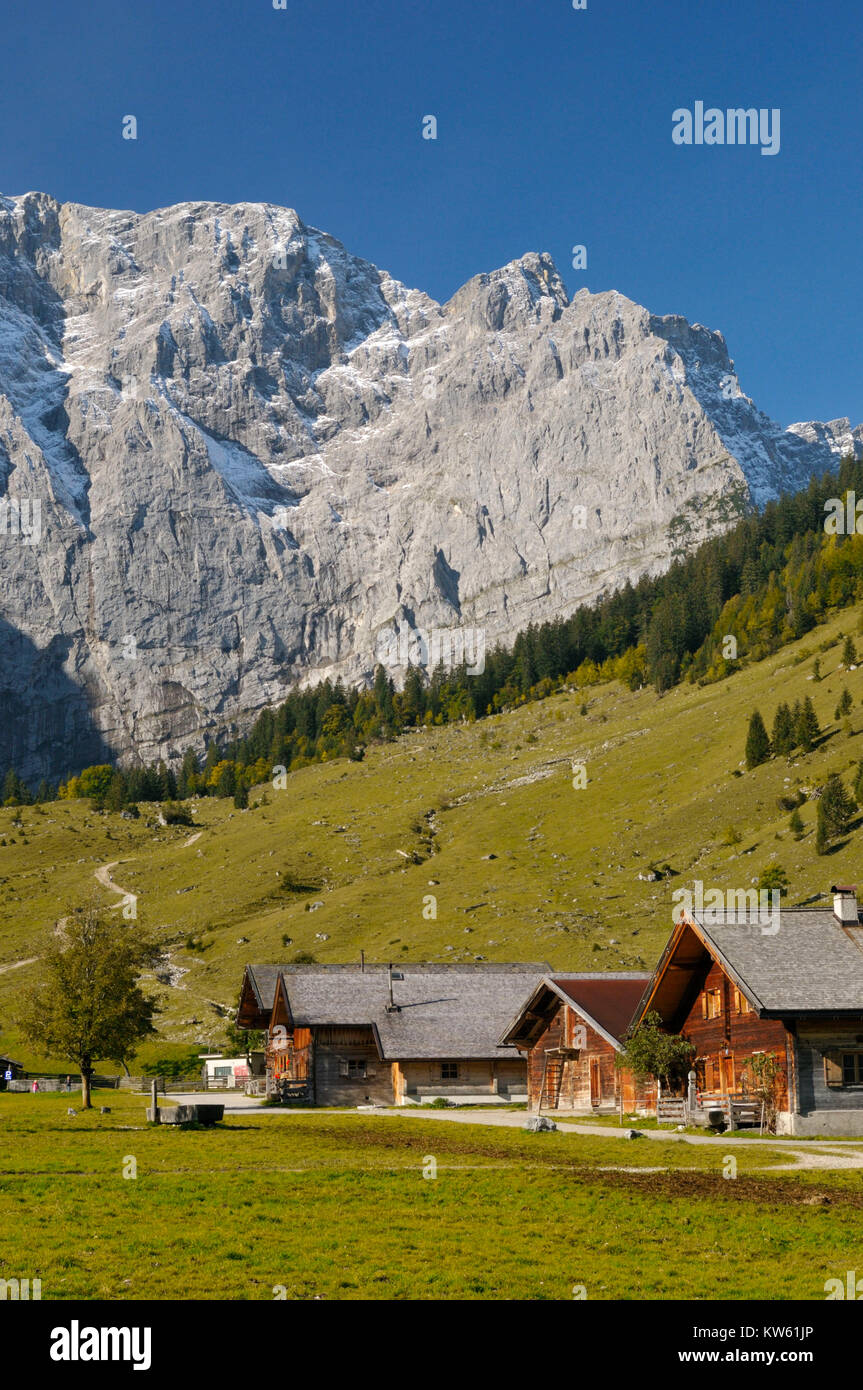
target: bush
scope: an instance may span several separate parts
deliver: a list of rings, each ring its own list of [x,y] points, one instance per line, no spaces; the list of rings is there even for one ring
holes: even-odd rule
[[[781,897],[787,896],[788,887],[788,879],[786,871],[780,865],[775,865],[762,871],[757,884],[759,892],[763,891],[770,892],[777,889]]]
[[[280,886],[281,890],[288,893],[309,894],[320,891],[322,886],[321,881],[311,878],[304,878],[287,868],[282,875]]]

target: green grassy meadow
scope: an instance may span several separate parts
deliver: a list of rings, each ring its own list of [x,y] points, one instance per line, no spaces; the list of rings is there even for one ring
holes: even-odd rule
[[[65,1113],[76,1096],[0,1094],[0,1278],[41,1278],[43,1299],[273,1299],[277,1288],[289,1299],[491,1299],[570,1300],[578,1284],[590,1299],[822,1299],[825,1281],[857,1267],[863,1230],[863,1199],[858,1172],[770,1175],[783,1151],[739,1147],[737,1179],[722,1178],[725,1146],[697,1147],[682,1143],[544,1134],[404,1117],[385,1118],[316,1111],[286,1115],[233,1115],[215,1129],[182,1131],[144,1124],[145,1098],[106,1090],[95,1101],[111,1105],[111,1115]],[[435,1179],[422,1177],[430,1156],[438,1163]]]
[[[46,1064],[23,1044],[14,1026],[15,996],[32,977],[39,938],[67,908],[93,893],[105,905],[121,904],[121,897],[94,877],[108,863],[113,882],[137,896],[137,924],[162,940],[176,974],[156,986],[163,1006],[160,1041],[141,1050],[141,1060],[170,1052],[172,1046],[221,1045],[225,1011],[235,1004],[245,962],[290,960],[301,950],[324,962],[357,959],[362,948],[369,960],[547,960],[556,969],[652,968],[670,931],[673,889],[700,877],[708,887],[749,887],[765,867],[780,863],[789,875],[791,904],[859,876],[861,831],[855,831],[827,857],[815,854],[814,803],[803,804],[804,837],[796,842],[776,798],[798,786],[815,786],[833,769],[849,777],[863,755],[863,671],[840,668],[842,636],[859,631],[861,610],[846,610],[801,641],[715,685],[678,687],[660,698],[651,689],[632,693],[616,684],[557,696],[474,724],[426,729],[369,750],[364,761],[314,765],[290,775],[286,789],[256,788],[251,810],[238,812],[228,800],[195,801],[194,828],[156,826],[156,807],[143,807],[140,821],[95,812],[83,800],[0,811],[0,1047],[31,1066]],[[769,727],[778,701],[812,696],[825,738],[810,755],[776,759],[747,774],[742,763],[748,713],[757,705]],[[833,714],[844,684],[853,696],[849,733]],[[638,878],[654,863],[671,865],[678,877],[651,882]],[[588,786],[574,789],[572,762],[586,763]],[[823,680],[812,680],[814,656],[820,656]],[[288,875],[308,891],[285,891]],[[726,844],[729,827],[740,839]]]

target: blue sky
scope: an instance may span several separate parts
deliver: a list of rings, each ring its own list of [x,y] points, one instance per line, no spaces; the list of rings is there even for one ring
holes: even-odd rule
[[[0,192],[48,191],[62,200],[143,210],[191,199],[283,203],[404,281],[445,300],[468,278],[533,249],[551,252],[571,292],[615,288],[658,313],[677,313],[725,332],[744,390],[780,422],[845,415],[863,422],[859,339],[863,160],[860,66],[863,11],[858,0],[587,0],[587,10],[574,11],[571,0],[317,0],[274,10],[272,0],[47,0],[3,7],[0,102]],[[781,150],[774,158],[756,147],[678,147],[671,142],[672,111],[699,101],[713,107],[781,108]],[[421,120],[428,113],[438,117],[438,140],[421,139]],[[588,246],[587,271],[570,266],[574,244]],[[122,117],[138,118],[138,141],[121,139]]]

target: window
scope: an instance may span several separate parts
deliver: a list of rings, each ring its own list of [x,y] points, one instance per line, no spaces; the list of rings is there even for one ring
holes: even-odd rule
[[[367,1077],[367,1066],[366,1061],[363,1057],[362,1059],[343,1059],[340,1064],[340,1075],[346,1079],[365,1080]]]
[[[458,1079],[458,1064],[455,1062],[441,1062],[441,1080],[454,1081]]]
[[[752,1012],[752,1007],[749,1001],[743,993],[735,986],[734,993],[734,1005],[735,1013],[739,1015]]]
[[[721,989],[711,989],[705,991],[702,997],[702,1017],[707,1019],[718,1017],[722,1013],[721,1004]]]
[[[863,1087],[863,1051],[831,1051],[824,1052],[824,1069],[826,1086],[835,1089],[846,1087]]]
[[[214,1078],[220,1078],[229,1077],[233,1075],[233,1070],[231,1066],[216,1066],[214,1069]]]
[[[854,1086],[863,1085],[863,1053],[842,1053],[842,1084],[846,1086]]]

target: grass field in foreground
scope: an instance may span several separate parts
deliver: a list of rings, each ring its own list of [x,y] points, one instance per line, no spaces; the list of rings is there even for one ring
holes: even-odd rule
[[[280,1284],[289,1299],[572,1299],[574,1285],[584,1285],[590,1299],[823,1299],[825,1281],[859,1267],[863,1221],[860,1172],[770,1175],[783,1152],[737,1147],[737,1180],[722,1178],[725,1148],[527,1132],[430,1120],[309,1112],[284,1116],[236,1115],[214,1130],[179,1131],[144,1125],[144,1098],[111,1091],[96,1096],[112,1113],[66,1114],[72,1095],[0,1095],[0,1278],[41,1278],[43,1299],[271,1299]],[[422,1177],[429,1155],[437,1161],[437,1178]],[[138,1177],[123,1178],[132,1160]]]

